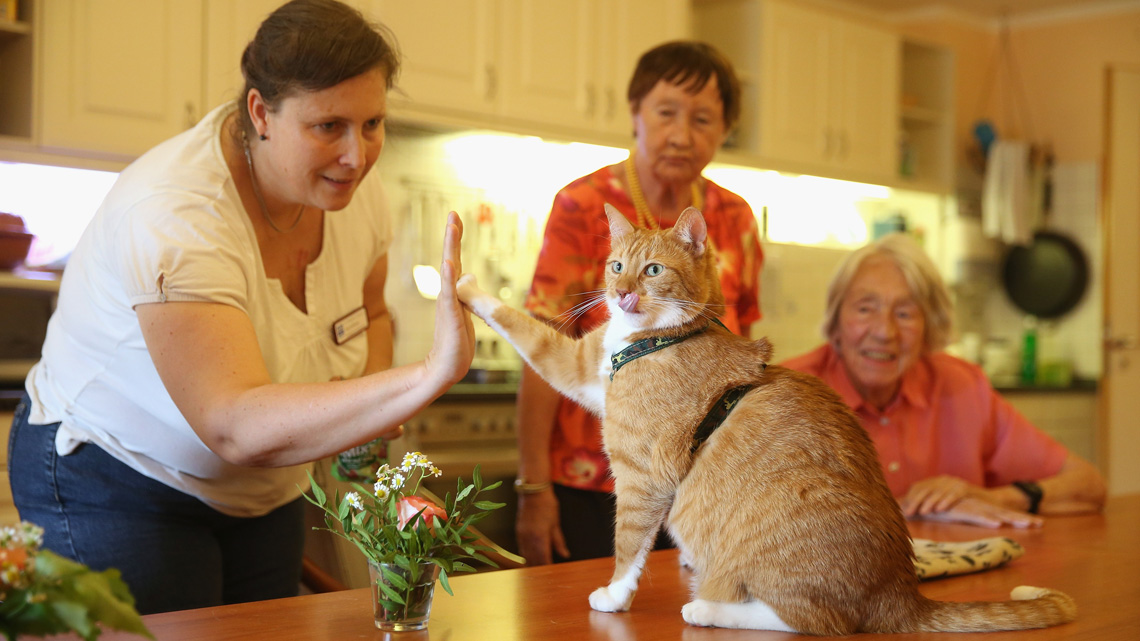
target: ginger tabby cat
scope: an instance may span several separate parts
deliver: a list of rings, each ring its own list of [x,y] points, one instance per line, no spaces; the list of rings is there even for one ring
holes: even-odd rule
[[[772,348],[766,339],[752,341],[732,334],[713,321],[722,305],[714,253],[707,245],[705,220],[697,209],[687,208],[671,230],[649,231],[634,228],[623,215],[607,205],[613,249],[606,266],[605,300],[611,320],[576,341],[481,291],[470,274],[459,279],[459,297],[473,312],[510,341],[531,366],[558,391],[603,417],[603,440],[615,477],[617,506],[615,571],[610,583],[589,595],[592,609],[613,612],[630,608],[644,563],[658,530],[664,523],[694,574],[694,600],[682,607],[682,617],[692,625],[791,631],[819,635],[844,635],[859,632],[983,631],[1046,627],[1074,620],[1077,607],[1067,595],[1043,588],[1017,587],[1008,602],[949,603],[929,600],[919,593],[910,538],[902,515],[883,478],[872,442],[838,395],[816,378],[767,364]],[[702,422],[715,403],[728,415],[711,432]]]

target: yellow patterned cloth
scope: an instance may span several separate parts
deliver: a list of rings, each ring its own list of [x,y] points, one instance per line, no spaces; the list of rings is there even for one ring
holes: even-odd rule
[[[916,571],[920,579],[925,580],[948,576],[982,571],[997,567],[1022,556],[1026,552],[1018,542],[1006,537],[993,537],[967,542],[943,542],[917,538],[913,539]]]

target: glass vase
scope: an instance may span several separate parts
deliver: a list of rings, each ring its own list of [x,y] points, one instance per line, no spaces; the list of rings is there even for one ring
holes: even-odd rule
[[[372,599],[375,627],[387,631],[412,631],[425,629],[428,624],[435,585],[440,568],[432,563],[419,563],[409,570],[400,567],[394,563],[380,563],[369,561]]]

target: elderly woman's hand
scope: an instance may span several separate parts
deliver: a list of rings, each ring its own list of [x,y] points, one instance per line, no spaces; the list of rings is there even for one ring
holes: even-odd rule
[[[943,475],[921,480],[913,484],[905,495],[899,502],[905,516],[910,517],[927,515],[947,511],[968,496],[982,497],[985,490],[974,486],[959,477]]]
[[[1038,516],[1006,508],[1000,506],[975,497],[966,497],[945,511],[929,513],[918,518],[929,520],[964,523],[983,527],[996,528],[1007,526],[1019,528],[1032,528],[1041,527],[1044,523],[1044,519]]]

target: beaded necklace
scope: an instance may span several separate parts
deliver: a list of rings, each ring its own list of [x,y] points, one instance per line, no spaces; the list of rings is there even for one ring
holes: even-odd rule
[[[642,190],[632,156],[623,163],[629,188],[629,194],[637,213],[637,223],[639,227],[657,230],[660,226],[656,217],[651,213]],[[691,190],[692,206],[699,210],[703,210],[703,194],[698,185],[700,181],[699,177],[691,183]]]

